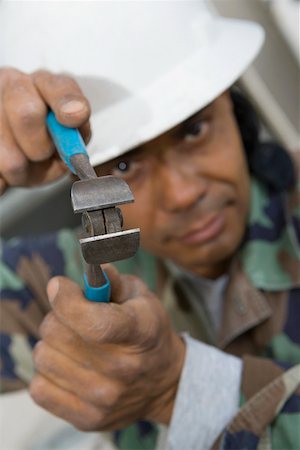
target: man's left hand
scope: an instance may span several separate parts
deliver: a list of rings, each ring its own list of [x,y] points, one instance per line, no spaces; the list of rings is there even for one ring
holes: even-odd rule
[[[112,285],[112,301],[108,303],[95,303],[87,301],[78,285],[64,277],[55,277],[48,283],[48,294],[52,309],[41,325],[41,340],[36,346],[34,352],[34,360],[37,371],[30,385],[30,392],[35,402],[54,414],[70,422],[82,431],[94,431],[119,429],[137,420],[149,420],[169,424],[185,354],[185,346],[182,340],[171,327],[168,316],[158,298],[136,277],[120,274],[111,266],[105,269]]]

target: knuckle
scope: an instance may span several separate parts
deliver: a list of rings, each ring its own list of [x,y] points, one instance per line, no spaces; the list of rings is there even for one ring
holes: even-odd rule
[[[18,78],[19,76],[23,76],[24,74],[18,70],[14,68],[10,67],[2,67],[0,70],[0,84],[1,86],[7,83],[8,80],[14,79],[14,80]]]
[[[39,376],[37,374],[32,380],[29,387],[29,393],[31,397],[35,402],[41,406],[43,406],[46,402],[46,388],[44,380]]]
[[[103,384],[99,385],[99,381],[98,383],[95,383],[94,385],[90,383],[89,390],[89,397],[91,401],[95,404],[100,406],[103,402],[104,395],[105,396]]]
[[[144,334],[144,345],[149,349],[158,347],[160,343],[162,335],[164,332],[165,327],[163,327],[163,321],[158,319],[155,317],[151,324],[150,322]]]
[[[121,388],[114,385],[115,386],[111,386],[106,390],[105,395],[105,399],[104,406],[109,407],[107,408],[112,408],[119,404],[120,400],[122,396],[123,392]]]
[[[70,85],[74,86],[76,85],[77,87],[77,84],[73,78],[65,74],[60,73],[55,75],[55,78],[53,78],[54,81],[57,86],[62,86],[63,88],[66,86]]]
[[[42,342],[40,339],[35,345],[32,352],[33,358],[35,360],[37,358],[40,351],[40,348],[42,344]]]
[[[87,100],[84,96],[78,84],[75,79],[66,74],[62,73],[54,74],[50,72],[44,70],[40,70],[33,73],[34,79],[38,84],[42,84],[48,88],[46,89],[51,89],[60,94],[59,97],[59,104],[58,106],[72,100],[79,100],[83,103],[89,111],[89,104]]]
[[[124,373],[124,379],[128,382],[132,382],[140,378],[141,374],[145,373],[144,372],[144,362],[143,362],[141,357],[136,355],[137,356],[129,358],[127,364],[125,365],[123,375]]]
[[[55,316],[53,312],[49,312],[51,313],[48,313],[42,322],[39,328],[39,334],[42,339],[46,340],[50,338],[53,334],[53,330],[55,325],[56,320]]]
[[[94,392],[94,397],[96,400],[97,404],[101,405],[105,410],[109,410],[114,409],[114,408],[119,402],[121,398],[122,394],[122,389],[115,384],[107,384],[99,389],[95,389]]]
[[[39,328],[39,332],[40,336],[46,344],[50,346],[59,350],[62,341],[65,346],[70,346],[77,347],[79,343],[77,336],[69,329],[64,326],[57,318],[53,312],[51,312],[46,315]]]
[[[56,74],[55,77],[52,77],[53,84],[55,84],[56,88],[65,94],[62,97],[61,101],[64,102],[67,100],[69,101],[75,99],[79,99],[84,102],[88,105],[88,103],[75,79],[65,74]]]
[[[20,79],[26,79],[30,76],[21,71],[13,67],[7,67],[4,71],[9,79],[15,79],[13,80]]]
[[[120,377],[125,384],[130,384],[139,378],[144,372],[144,362],[138,354],[133,356],[119,356],[118,360],[114,364],[114,373]]]
[[[3,160],[2,167],[2,172],[4,176],[16,176],[25,174],[27,170],[28,166],[28,162],[24,155],[20,153],[19,157],[15,155],[13,158],[6,158],[4,162]]]
[[[24,129],[32,129],[37,127],[37,125],[40,125],[42,120],[43,120],[46,113],[46,107],[40,99],[36,98],[32,98],[28,101],[20,103],[16,109],[15,115],[15,119],[20,127]]]
[[[33,72],[33,77],[34,79],[41,78],[48,78],[52,76],[51,72],[48,71],[44,69],[40,69]]]
[[[73,423],[74,426],[81,431],[91,432],[92,431],[100,431],[104,424],[104,417],[105,417],[102,411],[96,411],[94,410],[91,412],[86,411],[85,414],[81,414],[80,417],[76,417]]]
[[[45,345],[43,341],[39,341],[35,346],[33,350],[33,359],[36,367],[38,368],[42,366],[47,359],[45,356],[46,350]]]

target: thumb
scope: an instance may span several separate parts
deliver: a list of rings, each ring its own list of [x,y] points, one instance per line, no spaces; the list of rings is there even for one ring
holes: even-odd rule
[[[79,285],[74,282],[70,279],[62,276],[57,276],[50,279],[47,286],[47,292],[49,301],[51,306],[54,307],[57,300],[57,297],[63,295],[68,297],[73,296],[78,296],[82,295],[82,291]]]
[[[47,292],[50,304],[53,311],[59,321],[70,328],[74,331],[80,334],[86,329],[92,327],[96,319],[101,314],[102,306],[105,308],[105,304],[98,304],[88,301],[85,297],[80,286],[68,278],[60,276],[56,276],[50,280],[47,287]]]
[[[108,342],[115,343],[129,339],[124,330],[129,330],[132,326],[133,318],[120,305],[113,303],[97,303],[89,301],[86,299],[79,285],[67,278],[59,276],[51,279],[48,284],[47,289],[50,304],[54,313],[59,321],[72,330],[86,341]]]

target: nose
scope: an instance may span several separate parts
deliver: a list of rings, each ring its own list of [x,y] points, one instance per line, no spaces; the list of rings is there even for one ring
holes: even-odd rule
[[[181,164],[168,162],[170,163],[161,163],[156,171],[156,190],[157,204],[165,211],[172,213],[182,212],[191,209],[200,201],[205,197],[208,189],[208,180],[199,174],[191,163],[186,164],[181,162]]]

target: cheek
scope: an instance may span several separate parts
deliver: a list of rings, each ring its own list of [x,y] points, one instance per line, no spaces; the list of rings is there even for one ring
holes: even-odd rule
[[[212,145],[215,150],[212,152],[214,156],[214,164],[218,173],[218,178],[220,179],[236,185],[243,184],[244,175],[249,173],[248,171],[244,148],[237,128],[233,119],[222,122],[218,125]]]
[[[250,176],[247,164],[245,153],[241,143],[236,142],[233,150],[230,156],[230,162],[229,171],[230,181],[235,190],[236,202],[236,212],[239,216],[236,218],[239,223],[238,225],[242,224],[245,225],[247,218],[250,202]]]
[[[214,146],[217,150],[216,159],[220,165],[220,171],[224,171],[225,174],[237,184],[239,185],[245,174],[248,174],[248,167],[244,148],[239,128],[233,110],[233,106],[228,96],[225,96],[219,103],[219,114],[216,115],[216,119],[214,127],[213,136]]]
[[[125,205],[119,206],[121,210],[123,218],[123,229],[128,229],[140,227],[140,218],[138,205],[136,201],[132,204]]]
[[[232,207],[229,207],[226,216],[226,224],[223,236],[222,237],[222,244],[228,248],[232,254],[236,251],[240,244],[243,238],[245,231],[247,221],[248,211],[248,199],[245,194],[243,199],[241,195],[239,198],[237,204]]]
[[[215,134],[212,144],[212,148],[217,149],[214,152],[213,164],[210,165],[210,179],[216,181],[221,186],[220,182],[231,187],[234,192],[236,210],[240,215],[240,220],[244,221],[248,212],[250,197],[250,176],[245,153],[239,132],[233,117],[229,117],[227,121],[220,122]]]
[[[250,203],[250,176],[247,164],[245,153],[238,131],[233,127],[231,133],[223,133],[224,138],[223,143],[224,152],[220,152],[220,158],[217,162],[219,169],[219,181],[229,186],[232,190],[234,201],[233,207],[228,209],[227,218],[227,223],[226,232],[224,235],[225,241],[227,240],[228,246],[233,248],[231,250],[238,246],[244,234],[246,225]]]
[[[120,208],[122,212],[124,222],[123,225],[123,229],[140,228],[141,232],[141,243],[144,244],[145,240],[148,244],[153,238],[154,231],[153,222],[154,212],[150,209],[148,204],[142,201],[139,197],[135,196],[135,202],[128,205],[124,205]]]
[[[167,250],[163,244],[161,243],[159,230],[160,228],[157,224],[157,217],[158,215],[157,208],[149,194],[149,190],[147,190],[147,195],[141,195],[141,193],[136,193],[132,190],[136,201],[132,204],[121,206],[124,222],[123,229],[140,228],[141,232],[140,239],[140,244],[143,249],[158,256],[168,256],[165,254]]]

